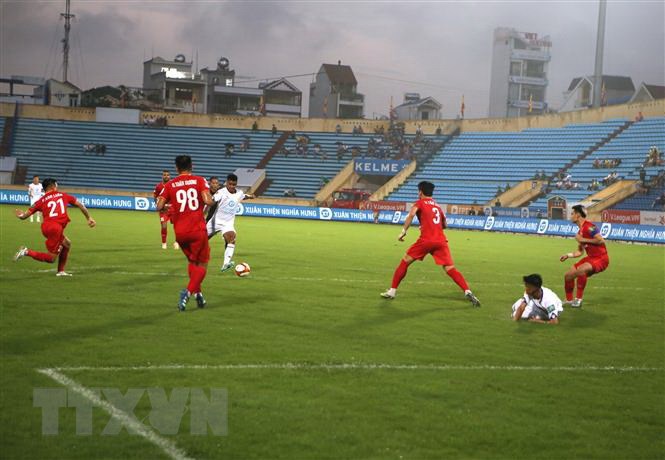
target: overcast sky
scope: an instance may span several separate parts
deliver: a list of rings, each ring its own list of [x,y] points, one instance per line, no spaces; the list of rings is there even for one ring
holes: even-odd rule
[[[142,61],[158,55],[169,59],[182,52],[190,61],[198,52],[198,66],[213,68],[221,55],[229,58],[236,75],[263,78],[315,73],[323,62],[335,63],[339,60],[352,67],[359,82],[358,91],[366,95],[365,115],[387,114],[391,95],[396,106],[402,102],[404,92],[419,92],[423,96],[433,96],[443,104],[442,116],[453,119],[459,111],[461,95],[465,94],[466,118],[487,117],[493,30],[500,25],[551,37],[552,45],[547,102],[556,109],[562,102],[562,93],[574,76],[593,74],[598,1],[580,2],[341,2],[101,1],[72,1],[72,13],[77,14],[72,26],[70,81],[84,89],[108,84],[142,86]],[[636,87],[642,82],[665,85],[665,1],[609,1],[607,11],[604,74],[631,76]],[[63,21],[58,14],[64,10],[65,0],[45,2],[0,0],[0,76],[27,75],[61,78]],[[311,76],[289,78],[302,91],[306,111]],[[256,87],[257,81],[246,85]]]

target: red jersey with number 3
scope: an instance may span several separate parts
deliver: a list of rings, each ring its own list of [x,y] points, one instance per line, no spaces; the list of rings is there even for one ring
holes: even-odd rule
[[[181,175],[166,183],[160,194],[166,202],[171,204],[171,209],[170,213],[176,234],[184,234],[197,232],[201,231],[206,233],[206,225],[203,212],[204,205],[203,198],[203,192],[209,189],[208,183],[203,177],[192,175]]]
[[[596,225],[589,221],[585,221],[580,229],[578,233],[585,239],[594,239],[596,235],[600,233],[600,229]],[[600,245],[587,244],[583,244],[584,249],[589,257],[600,257],[607,256],[607,249],[604,243]]]
[[[447,242],[443,230],[445,227],[445,216],[440,206],[431,198],[424,198],[417,201],[415,205],[418,209],[416,215],[419,221],[421,234],[420,239],[426,241],[436,241]]]
[[[57,191],[50,191],[40,198],[30,209],[31,214],[38,211],[42,213],[44,220],[44,224],[52,222],[56,222],[64,227],[71,221],[67,213],[67,208],[70,204],[73,205],[76,201],[75,197],[65,193]]]

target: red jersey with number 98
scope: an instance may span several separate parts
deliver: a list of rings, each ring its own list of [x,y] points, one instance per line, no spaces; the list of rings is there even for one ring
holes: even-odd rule
[[[38,211],[42,213],[44,220],[44,224],[51,222],[56,222],[64,227],[71,221],[67,213],[67,207],[71,204],[73,205],[76,201],[75,197],[62,192],[51,190],[44,195],[28,210],[31,214]]]
[[[171,219],[173,223],[176,234],[184,234],[197,232],[199,231],[206,232],[206,225],[203,212],[204,205],[203,198],[203,192],[209,189],[208,183],[203,177],[192,175],[181,175],[166,183],[160,194],[166,202],[171,204]]]
[[[420,239],[427,241],[439,241],[443,242],[447,241],[444,234],[443,229],[445,226],[445,216],[440,206],[431,198],[427,197],[419,200],[415,204],[418,209],[416,215],[419,221],[421,234]]]

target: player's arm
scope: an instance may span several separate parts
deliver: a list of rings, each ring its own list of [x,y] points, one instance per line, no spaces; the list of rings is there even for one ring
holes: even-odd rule
[[[404,241],[404,239],[411,224],[418,211],[418,209],[417,205],[413,205],[409,213],[406,218],[404,223],[403,228],[398,238],[399,241]]]
[[[531,318],[527,321],[532,322],[548,324],[559,324],[559,322],[558,317],[555,317],[548,320],[543,320],[539,318],[533,317],[535,318]]]
[[[26,219],[37,211],[33,208],[29,208],[27,211],[23,211],[19,209],[15,209],[15,214],[20,220],[24,220]]]
[[[88,225],[92,228],[96,225],[96,221],[91,217],[89,212],[85,205],[80,202],[81,201],[75,200],[77,201],[74,201],[73,205],[79,208],[87,220]]]
[[[201,193],[203,201],[205,205],[210,206],[214,203],[213,197],[208,189],[204,189]]]
[[[254,199],[257,197],[253,194],[245,194],[243,199]]]
[[[166,204],[166,200],[164,196],[162,195],[161,195],[157,198],[156,205],[156,209],[157,211],[161,211],[165,208]]]
[[[605,243],[605,239],[601,236],[599,232],[592,237],[594,238],[584,238],[580,233],[576,234],[576,240],[581,244],[585,244],[600,245]]]
[[[570,258],[579,258],[582,254],[583,256],[584,250],[582,244],[579,244],[577,250],[573,252],[565,254],[564,254],[560,257],[560,261],[562,262]]]
[[[512,320],[515,321],[520,321],[523,313],[526,308],[527,304],[526,301],[523,300],[519,307],[517,308],[513,314]]]

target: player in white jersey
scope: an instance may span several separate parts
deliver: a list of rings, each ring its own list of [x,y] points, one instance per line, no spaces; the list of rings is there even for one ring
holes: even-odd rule
[[[43,188],[38,176],[34,175],[32,183],[28,187],[28,191],[30,202],[31,208],[44,194]],[[33,222],[33,217],[36,217],[36,221],[40,223],[40,211],[30,215],[30,222]]]
[[[525,288],[525,294],[512,305],[512,319],[515,321],[525,320],[533,322],[553,324],[558,324],[560,315],[563,311],[562,302],[554,292],[547,288],[542,286],[542,277],[537,274],[532,274],[523,277]]]
[[[234,227],[235,218],[238,208],[238,204],[244,199],[252,199],[256,197],[251,194],[246,194],[241,190],[236,188],[238,179],[235,174],[229,174],[223,187],[218,190],[213,196],[214,203],[209,211],[207,221],[207,231],[209,240],[217,233],[221,233],[225,241],[224,261],[220,271],[225,272],[234,266],[232,259],[234,253],[236,240],[236,231]]]

